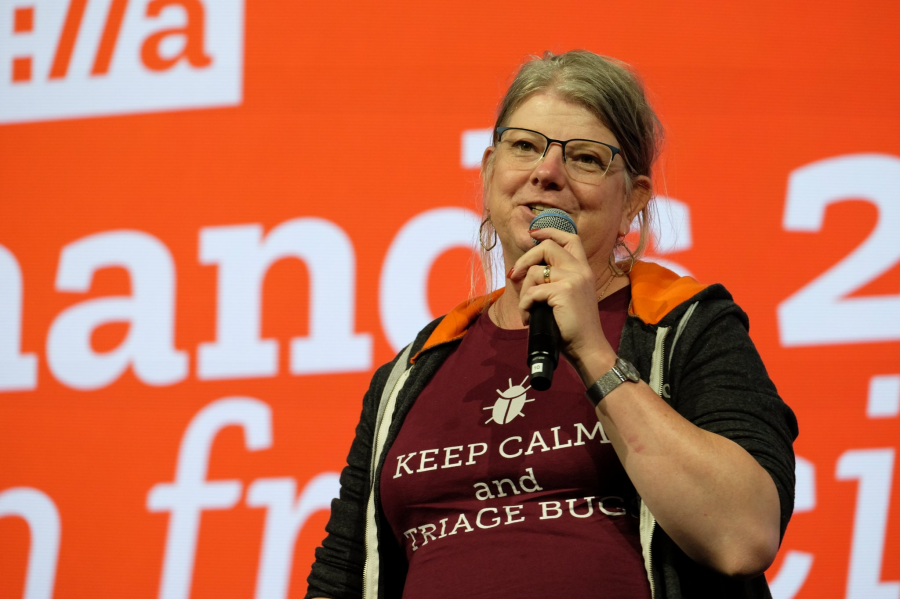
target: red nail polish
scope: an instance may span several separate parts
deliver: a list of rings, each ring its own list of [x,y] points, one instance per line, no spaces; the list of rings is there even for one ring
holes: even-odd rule
[[[506,276],[506,278],[510,279],[515,269],[515,267],[511,267],[509,271]]]

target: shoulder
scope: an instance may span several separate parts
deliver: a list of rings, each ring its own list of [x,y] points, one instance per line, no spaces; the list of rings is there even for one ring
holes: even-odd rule
[[[701,283],[692,277],[680,275],[655,263],[643,261],[636,263],[630,275],[632,291],[632,298],[628,313],[645,324],[667,327],[679,324],[689,312],[691,321],[696,316],[712,320],[727,314],[734,314],[747,329],[747,316],[734,301],[732,296],[722,284],[709,285]]]
[[[708,286],[698,293],[672,309],[659,324],[663,326],[678,326],[696,328],[704,324],[709,324],[724,319],[734,324],[739,328],[749,331],[749,317],[735,301],[726,288],[720,284],[714,284]]]
[[[413,363],[417,355],[425,346],[434,333],[435,330],[445,318],[445,314],[433,320],[420,330],[410,344],[411,346],[406,358],[404,368],[409,368]],[[395,367],[405,352],[407,346],[403,346],[393,358],[393,359],[379,367],[373,378],[372,388],[381,389],[389,377],[391,372]]]

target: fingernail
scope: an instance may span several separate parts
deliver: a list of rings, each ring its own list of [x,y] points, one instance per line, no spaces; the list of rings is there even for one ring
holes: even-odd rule
[[[513,273],[515,269],[514,265],[509,271],[506,276],[506,278],[511,279]]]

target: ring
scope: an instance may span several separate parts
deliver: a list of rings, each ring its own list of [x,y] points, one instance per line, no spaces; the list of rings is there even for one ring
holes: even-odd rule
[[[551,266],[547,265],[544,267],[543,274],[544,281],[545,283],[549,283],[551,282],[550,277],[550,267]]]

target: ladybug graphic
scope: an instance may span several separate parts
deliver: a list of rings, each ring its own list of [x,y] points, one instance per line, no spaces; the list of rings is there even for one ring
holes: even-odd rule
[[[492,411],[492,416],[484,424],[492,422],[499,424],[505,424],[511,422],[516,416],[524,416],[522,409],[525,403],[532,402],[535,400],[526,398],[526,393],[532,386],[523,387],[524,382],[530,377],[526,376],[520,384],[514,386],[509,378],[509,387],[505,392],[497,389],[497,393],[500,395],[493,406],[486,407],[482,409]]]

